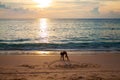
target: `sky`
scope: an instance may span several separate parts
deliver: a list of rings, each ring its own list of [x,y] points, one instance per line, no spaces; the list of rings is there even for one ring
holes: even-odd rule
[[[120,18],[120,0],[0,0],[0,19],[3,18],[16,18],[14,19],[19,18]]]

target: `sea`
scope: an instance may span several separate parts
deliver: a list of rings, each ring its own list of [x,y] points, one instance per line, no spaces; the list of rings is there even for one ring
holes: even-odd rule
[[[120,19],[77,19],[53,19],[42,18],[38,19],[0,19],[0,51],[12,51],[16,50],[23,51],[45,51],[60,50],[64,50],[83,51],[120,51]]]

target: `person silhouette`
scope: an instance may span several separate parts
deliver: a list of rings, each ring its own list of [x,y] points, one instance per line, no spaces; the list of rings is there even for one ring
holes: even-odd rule
[[[62,51],[61,53],[60,51],[61,58],[60,56],[60,60],[66,61],[65,60],[66,57],[67,61],[70,61],[66,51]]]

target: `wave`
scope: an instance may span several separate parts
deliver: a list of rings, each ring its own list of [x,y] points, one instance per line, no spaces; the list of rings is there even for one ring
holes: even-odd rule
[[[21,39],[9,40],[2,40],[1,38],[0,42],[22,42],[27,41],[31,41],[31,39]]]
[[[120,51],[120,42],[91,42],[89,43],[71,43],[59,44],[55,43],[57,44],[47,43],[28,43],[14,44],[4,43],[0,43],[0,50],[60,50],[58,49],[62,50],[60,49],[75,50],[113,50]]]

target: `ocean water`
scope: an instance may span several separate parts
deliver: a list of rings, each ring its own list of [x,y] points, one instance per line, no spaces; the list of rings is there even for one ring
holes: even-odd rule
[[[42,18],[40,19],[11,19],[13,20],[7,19],[1,19],[0,22],[0,50],[5,50],[3,51],[10,50],[94,50],[107,51],[105,50],[112,51],[120,51],[120,19],[48,19]]]

